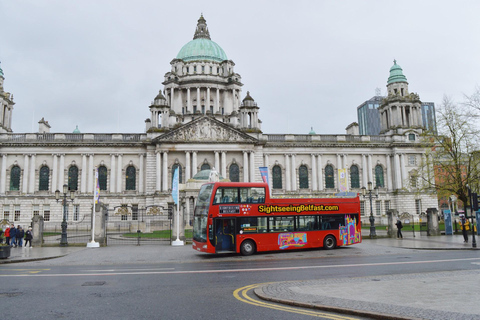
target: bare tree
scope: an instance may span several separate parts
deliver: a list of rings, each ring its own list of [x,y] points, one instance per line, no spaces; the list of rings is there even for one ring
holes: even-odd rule
[[[454,195],[465,204],[469,203],[467,184],[474,190],[478,190],[480,175],[480,158],[478,153],[480,149],[480,131],[476,123],[480,109],[476,109],[473,104],[480,101],[480,92],[477,97],[473,95],[462,104],[458,104],[445,95],[441,105],[437,112],[437,135],[427,131],[424,137],[427,150],[420,176],[424,181],[424,186],[435,189],[440,197],[447,197]]]

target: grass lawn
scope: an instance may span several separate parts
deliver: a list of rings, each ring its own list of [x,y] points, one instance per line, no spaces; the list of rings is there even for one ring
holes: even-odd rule
[[[163,230],[159,231],[154,231],[151,233],[140,233],[140,237],[142,238],[163,239],[169,239],[171,234],[170,230]],[[192,233],[194,232],[190,229],[186,229],[188,230],[185,230],[185,237],[188,238],[192,238]],[[138,233],[126,233],[122,236],[129,237],[134,237],[134,238],[138,237]]]

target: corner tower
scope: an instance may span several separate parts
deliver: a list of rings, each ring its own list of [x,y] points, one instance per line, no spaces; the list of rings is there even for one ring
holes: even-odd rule
[[[390,75],[387,82],[387,86],[388,96],[382,102],[379,109],[381,120],[381,129],[380,134],[391,135],[399,135],[404,136],[409,135],[409,140],[416,140],[409,134],[419,135],[422,131],[422,125],[421,102],[418,94],[414,93],[409,93],[407,78],[404,76],[402,68],[394,60],[394,64],[390,69]]]
[[[0,133],[12,132],[11,126],[12,118],[13,105],[15,104],[13,101],[13,94],[4,91],[4,75],[3,71],[0,66]]]
[[[200,116],[207,115],[214,117],[218,120],[233,126],[239,129],[239,112],[241,104],[241,89],[243,85],[239,74],[234,71],[234,62],[228,59],[224,51],[218,44],[211,40],[210,33],[203,15],[198,20],[193,39],[182,47],[176,57],[171,62],[171,70],[165,74],[163,94],[166,105],[162,106],[162,112],[155,112],[158,108],[153,105],[149,108],[153,111],[151,120],[152,126],[151,130],[157,130],[161,123],[163,130],[168,130],[176,126],[187,123]]]

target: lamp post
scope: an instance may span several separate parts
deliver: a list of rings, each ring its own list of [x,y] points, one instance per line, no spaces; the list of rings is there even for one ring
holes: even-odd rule
[[[468,190],[468,194],[470,207],[471,219],[472,239],[472,248],[476,248],[477,247],[475,235],[474,215],[474,211],[479,209],[477,208],[475,208],[474,210],[473,197],[477,198],[477,194],[473,194],[468,184],[466,186]],[[478,200],[477,200],[475,206],[478,207]],[[467,217],[466,217],[467,219],[469,218]]]
[[[67,233],[67,227],[66,214],[68,202],[69,201],[73,202],[75,197],[75,194],[73,190],[70,190],[70,199],[67,199],[68,189],[68,187],[65,183],[63,186],[63,198],[61,198],[61,192],[57,189],[55,192],[55,196],[57,204],[60,200],[62,201],[63,213],[63,220],[61,224],[62,231],[61,236],[60,246],[68,246]]]
[[[375,224],[374,226],[375,219],[373,215],[373,207],[372,200],[373,196],[372,193],[374,189],[375,191],[375,197],[378,198],[378,189],[377,187],[373,188],[373,184],[370,180],[368,183],[368,192],[366,187],[362,187],[363,198],[367,198],[367,195],[368,196],[370,203],[370,215],[369,219],[370,223],[370,238],[372,238],[376,237],[376,233]]]

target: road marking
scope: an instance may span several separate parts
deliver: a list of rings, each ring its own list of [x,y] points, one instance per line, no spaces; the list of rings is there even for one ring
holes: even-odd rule
[[[112,272],[129,270],[130,271],[171,271],[176,269],[174,268],[159,268],[143,269],[129,268],[125,268],[123,269],[112,269],[94,270],[89,269],[85,270],[83,270],[81,271],[88,272]]]
[[[52,269],[5,269],[0,271],[14,271],[22,273],[33,274],[37,274],[41,272],[50,270]]]
[[[260,284],[255,284],[243,287],[235,290],[233,294],[236,299],[242,302],[256,306],[261,307],[282,311],[315,317],[322,317],[327,319],[338,320],[348,320],[359,319],[357,318],[349,317],[331,314],[318,311],[314,310],[306,310],[299,308],[282,305],[273,304],[258,300],[254,299],[248,295],[248,292],[258,287],[268,284],[269,283],[264,283]]]
[[[391,262],[375,263],[354,264],[334,265],[304,266],[289,267],[267,268],[241,269],[234,269],[220,270],[216,269],[210,270],[173,271],[152,271],[130,272],[114,272],[108,271],[105,273],[78,273],[46,274],[22,275],[13,274],[13,275],[0,274],[0,277],[6,277],[15,276],[20,277],[24,276],[41,277],[57,277],[80,276],[101,276],[134,275],[168,274],[186,274],[221,273],[248,272],[270,272],[274,271],[297,270],[317,269],[336,268],[348,268],[352,267],[356,268],[363,267],[380,266],[403,265],[423,264],[442,263],[450,262],[469,261],[480,260],[480,258],[463,258],[461,259],[446,259],[438,260],[416,261]],[[8,271],[12,269],[4,269]]]

